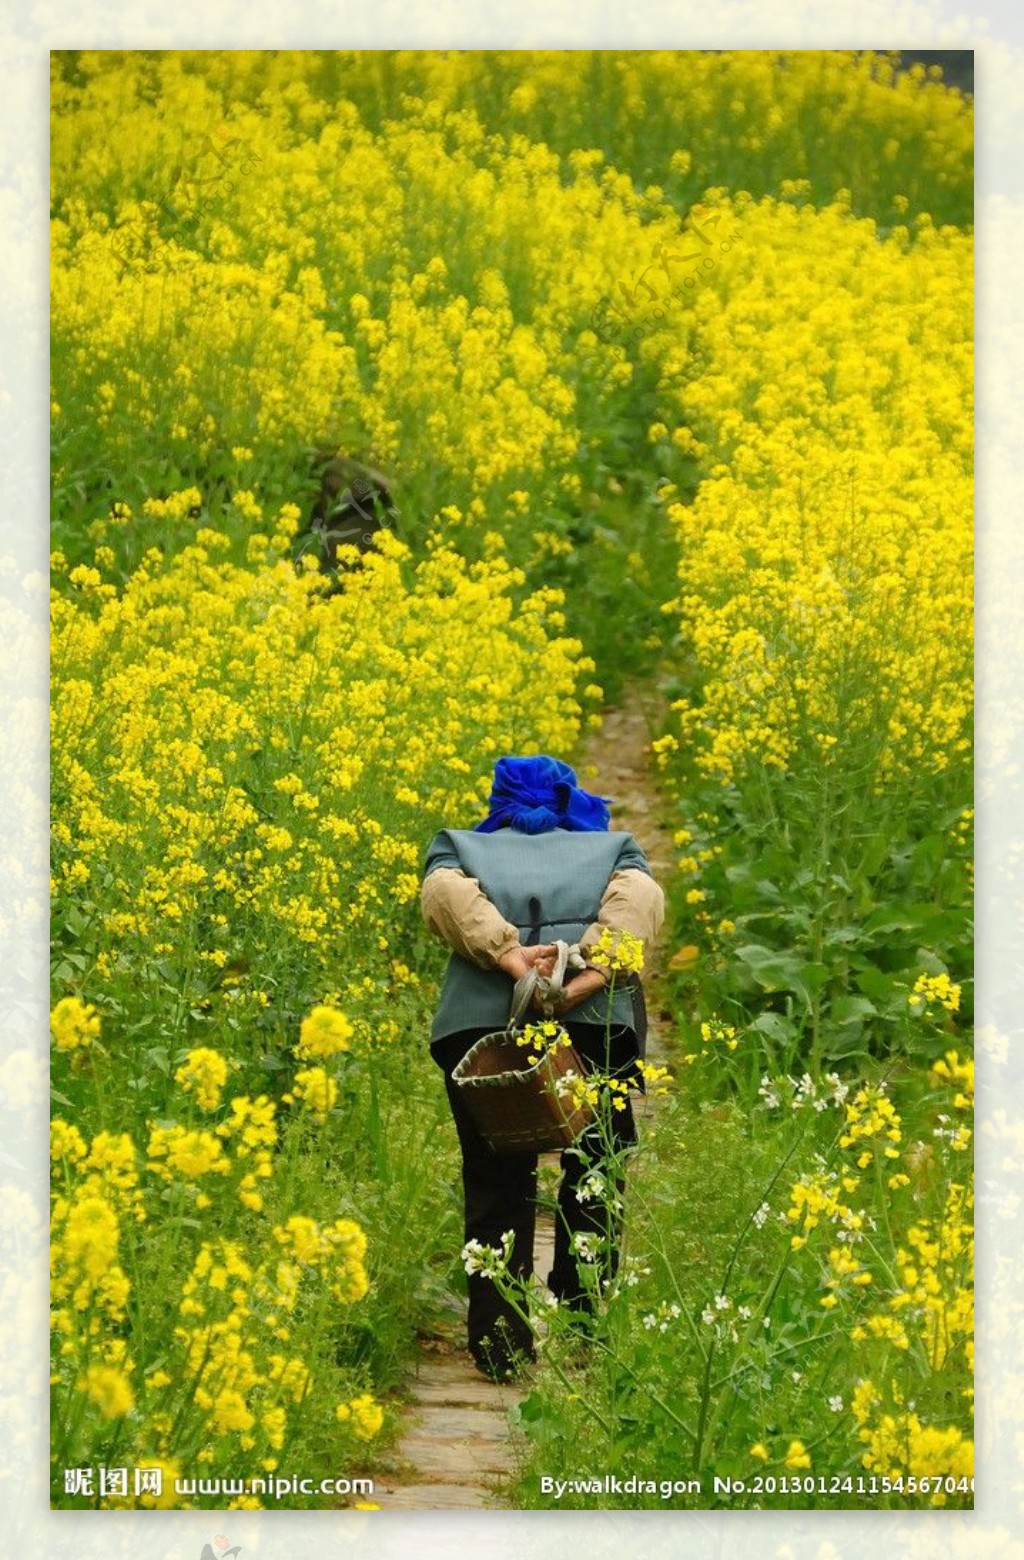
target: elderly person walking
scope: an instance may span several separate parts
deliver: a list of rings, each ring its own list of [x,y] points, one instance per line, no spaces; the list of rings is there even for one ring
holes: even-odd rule
[[[552,972],[555,938],[576,945],[587,962],[604,931],[629,934],[647,945],[658,935],[664,916],[664,894],[653,878],[642,848],[630,833],[609,830],[608,800],[582,791],[570,766],[542,755],[500,758],[496,763],[488,816],[473,829],[442,829],[428,847],[421,898],[424,919],[452,949],[431,1034],[431,1054],[442,1069],[462,1153],[466,1240],[498,1247],[506,1230],[514,1233],[508,1271],[524,1280],[532,1274],[537,1178],[536,1152],[495,1152],[477,1131],[451,1073],[478,1038],[507,1024],[514,983],[535,966],[541,975]],[[616,984],[609,1021],[606,971],[590,963],[566,984],[556,1012],[587,1067],[641,1083],[636,1063],[643,1057],[646,1027],[639,976],[632,988]],[[553,1265],[547,1284],[559,1301],[584,1314],[592,1307],[574,1255],[574,1237],[588,1230],[608,1234],[605,1220],[577,1192],[584,1177],[600,1169],[621,1195],[621,1180],[601,1163],[601,1134],[593,1128],[562,1153]],[[508,1380],[534,1352],[530,1331],[484,1274],[469,1277],[468,1345],[478,1368],[493,1380]],[[636,1142],[636,1126],[627,1100],[626,1109],[612,1113],[612,1140],[615,1150]],[[603,1270],[611,1278],[617,1267],[619,1229],[615,1224]]]

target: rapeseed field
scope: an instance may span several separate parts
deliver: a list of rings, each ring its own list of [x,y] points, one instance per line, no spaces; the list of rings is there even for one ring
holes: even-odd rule
[[[730,1506],[972,1505],[971,898],[972,102],[929,72],[868,51],[58,51],[52,56],[52,1439],[55,1506],[197,1506],[195,1478],[382,1465],[420,1326],[461,1284],[456,1148],[426,1037],[444,954],[418,912],[423,849],[437,828],[478,821],[501,753],[572,753],[637,679],[658,685],[666,707],[651,763],[678,854],[658,993],[670,1062],[631,1207],[626,1266],[599,1298],[606,1332],[584,1361],[551,1315],[549,1359],[512,1417],[524,1455],[512,1501],[539,1506],[537,1471],[630,1468],[644,1489],[579,1496],[577,1505],[708,1505],[712,1472],[743,1481]],[[327,465],[368,474],[361,525],[325,555],[313,516]],[[692,1471],[705,1493],[659,1489]]]

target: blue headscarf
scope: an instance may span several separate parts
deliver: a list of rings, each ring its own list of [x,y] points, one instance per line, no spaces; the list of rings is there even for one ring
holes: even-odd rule
[[[491,833],[507,824],[518,831],[532,835],[559,828],[576,831],[600,831],[608,829],[610,816],[606,798],[590,794],[578,787],[575,773],[571,767],[546,755],[525,757],[502,757],[496,762],[487,818],[475,827],[474,832]]]

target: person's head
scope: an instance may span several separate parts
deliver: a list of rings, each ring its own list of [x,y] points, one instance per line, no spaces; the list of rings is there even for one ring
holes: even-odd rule
[[[527,834],[536,834],[558,829],[573,831],[608,830],[610,818],[608,799],[587,792],[578,786],[575,773],[569,765],[547,755],[519,756],[504,756],[496,762],[487,818],[475,826],[475,832],[493,832],[506,826]]]

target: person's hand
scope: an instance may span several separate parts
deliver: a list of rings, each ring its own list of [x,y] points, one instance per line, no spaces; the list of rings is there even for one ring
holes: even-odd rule
[[[553,1016],[560,1017],[590,997],[604,990],[607,984],[605,974],[599,969],[588,968],[573,977],[563,988],[562,994],[553,1007]],[[534,993],[534,1005],[541,1007],[540,993]]]
[[[557,944],[531,946],[524,949],[530,966],[536,968],[538,975],[547,977],[553,973],[557,959]]]
[[[536,966],[539,975],[549,975],[553,972],[557,948],[552,944],[547,945],[514,946],[501,956],[497,965],[516,982]]]

